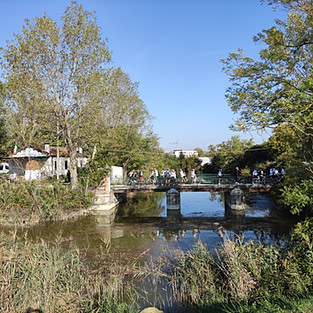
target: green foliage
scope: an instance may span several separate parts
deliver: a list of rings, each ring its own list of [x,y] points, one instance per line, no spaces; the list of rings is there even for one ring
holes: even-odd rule
[[[125,167],[132,166],[139,168],[153,159],[152,153],[159,152],[157,137],[152,132],[150,123],[152,119],[138,92],[138,83],[133,83],[128,75],[119,68],[108,68],[111,57],[106,41],[101,39],[101,33],[94,13],[86,11],[76,2],[72,0],[62,17],[60,27],[46,15],[26,21],[21,34],[15,34],[14,39],[2,51],[2,64],[7,82],[9,97],[6,103],[11,130],[20,147],[46,142],[52,142],[60,135],[60,142],[65,144],[70,152],[70,175],[72,186],[75,190],[78,183],[75,162],[75,152],[79,146],[91,151],[96,144],[106,158],[101,162]],[[94,171],[89,177],[94,185],[100,180]],[[96,168],[103,167],[98,164]]]
[[[148,164],[153,167],[156,163],[155,161],[163,151],[159,147],[158,139],[151,129],[151,122],[152,118],[142,100],[140,99],[138,89],[138,83],[133,83],[128,75],[119,68],[109,70],[103,84],[103,92],[105,103],[105,111],[100,115],[95,132],[89,141],[89,145],[97,145],[97,152],[109,165],[122,166],[125,170],[133,168],[144,168]]]
[[[303,0],[299,6],[299,1],[275,1],[268,1],[287,8],[289,12],[285,21],[276,20],[276,25],[260,33],[255,37],[255,41],[264,43],[266,47],[259,52],[259,58],[255,60],[245,56],[242,50],[231,54],[223,61],[223,69],[230,78],[232,85],[227,91],[226,96],[233,112],[240,115],[234,128],[238,130],[264,130],[268,127],[276,127],[271,143],[279,154],[280,161],[288,166],[293,162],[295,156],[310,163],[313,159],[312,140],[313,127],[312,122],[312,72],[313,65],[312,61],[313,49],[312,41],[313,19],[313,1]]]
[[[230,140],[222,142],[222,143],[217,145],[215,154],[212,160],[215,170],[222,168],[226,172],[232,172],[236,166],[241,166],[245,152],[250,149],[253,145],[253,140],[245,140],[247,139],[242,140],[237,136],[233,136]]]
[[[299,266],[301,270],[302,274],[302,279],[309,282],[312,287],[313,283],[312,281],[313,279],[313,218],[310,218],[298,223],[293,231],[291,239],[289,244],[292,252],[292,256]]]
[[[185,173],[190,173],[192,169],[195,169],[197,171],[199,170],[201,166],[201,162],[199,158],[192,156],[194,157],[186,157],[182,154],[181,153],[177,159],[176,157],[177,164],[176,162],[176,166],[172,167],[177,171],[177,174],[181,168]]]
[[[110,172],[110,167],[108,167],[105,157],[103,160],[100,156],[94,159],[93,159],[87,164],[85,168],[78,168],[78,175],[81,181],[82,185],[84,185],[86,188],[91,187],[97,187],[102,182],[104,178],[108,176]]]
[[[10,222],[18,222],[46,219],[53,219],[64,215],[65,214],[86,208],[92,204],[92,194],[86,194],[84,190],[71,190],[70,186],[65,186],[58,183],[44,182],[39,183],[35,182],[22,182],[24,181],[9,182],[5,180],[0,180],[0,196],[1,200],[0,205],[0,216]]]
[[[313,179],[303,180],[300,184],[294,185],[289,185],[284,187],[282,191],[282,195],[285,202],[291,209],[291,214],[300,214],[305,209],[309,209],[312,213],[313,207]]]

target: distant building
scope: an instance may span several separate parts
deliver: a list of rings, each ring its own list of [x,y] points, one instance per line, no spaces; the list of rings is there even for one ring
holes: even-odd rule
[[[178,150],[173,150],[173,155],[174,155],[178,158],[181,154],[185,156],[186,158],[191,157],[198,157],[198,151],[194,150],[188,150],[176,149]]]

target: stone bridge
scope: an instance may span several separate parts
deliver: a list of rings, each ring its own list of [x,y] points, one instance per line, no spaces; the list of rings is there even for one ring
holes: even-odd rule
[[[255,192],[269,192],[271,188],[270,184],[235,183],[212,184],[198,183],[192,184],[159,185],[147,184],[125,185],[112,185],[111,188],[112,192],[118,197],[126,197],[138,192],[166,192],[167,205],[168,209],[178,209],[180,206],[180,192],[204,192],[202,191],[211,192],[225,192],[225,201],[228,207],[233,210],[240,211],[244,210],[244,202],[245,194]]]

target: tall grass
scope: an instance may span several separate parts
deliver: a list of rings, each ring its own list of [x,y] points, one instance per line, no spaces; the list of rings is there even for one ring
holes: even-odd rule
[[[289,242],[284,245],[268,245],[251,241],[244,243],[240,240],[231,241],[221,228],[220,233],[223,238],[223,244],[217,248],[215,252],[210,252],[204,244],[199,241],[191,251],[176,253],[176,258],[167,252],[159,258],[151,262],[138,272],[139,277],[151,278],[168,283],[171,287],[171,294],[173,301],[177,301],[184,307],[197,307],[197,312],[212,312],[208,309],[221,305],[225,308],[224,312],[249,312],[248,308],[253,304],[256,312],[261,303],[277,303],[283,299],[293,299],[310,294],[313,290],[313,271],[311,266],[313,261],[313,221],[300,223],[296,228]],[[232,310],[232,306],[237,309]]]
[[[62,312],[104,312],[108,313],[129,312],[138,312],[131,297],[130,288],[125,285],[125,278],[127,271],[123,268],[105,263],[101,263],[94,267],[92,263],[86,261],[83,254],[74,247],[67,251],[63,251],[58,241],[51,246],[44,242],[36,243],[31,243],[27,241],[18,241],[14,236],[9,239],[5,235],[0,235],[0,312],[31,312],[35,309],[39,312],[51,313]],[[122,299],[127,296],[129,303],[122,302]]]

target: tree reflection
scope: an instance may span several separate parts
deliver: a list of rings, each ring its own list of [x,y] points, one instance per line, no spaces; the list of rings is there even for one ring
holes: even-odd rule
[[[124,217],[155,217],[159,216],[165,210],[165,206],[162,203],[166,193],[162,193],[156,192],[158,193],[137,193],[131,198],[127,199],[127,202],[123,205],[121,207],[118,213],[119,216]]]

